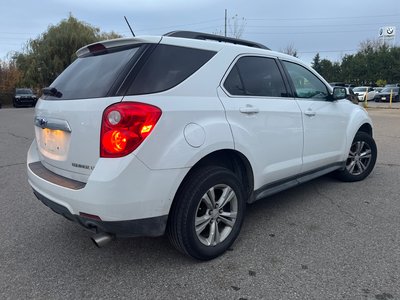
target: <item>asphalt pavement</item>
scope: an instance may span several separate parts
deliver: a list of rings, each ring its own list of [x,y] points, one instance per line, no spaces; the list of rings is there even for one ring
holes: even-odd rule
[[[26,169],[26,152],[33,139],[33,108],[0,109],[0,299],[248,299],[376,299],[381,300],[400,299],[400,109],[387,109],[370,107],[368,110],[375,124],[375,136],[378,146],[378,162],[372,174],[365,181],[354,183],[342,183],[328,176],[317,179],[248,206],[244,226],[238,239],[226,254],[209,262],[199,262],[181,255],[171,246],[166,238],[141,238],[116,240],[102,249],[96,248],[90,240],[91,233],[54,213],[35,198],[27,182]]]

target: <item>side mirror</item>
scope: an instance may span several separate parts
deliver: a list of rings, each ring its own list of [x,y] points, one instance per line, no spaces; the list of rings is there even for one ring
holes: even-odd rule
[[[346,90],[344,87],[334,87],[333,89],[332,98],[330,99],[335,100],[345,99],[347,95]]]

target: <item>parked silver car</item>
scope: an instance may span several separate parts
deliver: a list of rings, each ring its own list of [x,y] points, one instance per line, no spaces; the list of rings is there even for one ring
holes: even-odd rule
[[[354,93],[356,93],[360,102],[362,102],[366,100],[369,101],[373,100],[376,94],[376,92],[374,88],[373,87],[365,86],[359,86],[361,87],[357,87],[353,88]]]

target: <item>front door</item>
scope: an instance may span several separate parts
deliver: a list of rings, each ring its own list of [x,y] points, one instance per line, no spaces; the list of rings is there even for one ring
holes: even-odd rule
[[[302,112],[304,135],[303,165],[302,172],[307,172],[339,163],[345,151],[346,143],[346,125],[349,124],[350,114],[352,110],[346,109],[346,106],[354,104],[347,100],[331,101],[329,98],[329,91],[325,84],[313,73],[301,65],[283,60],[283,64],[287,70],[294,87],[296,100]]]

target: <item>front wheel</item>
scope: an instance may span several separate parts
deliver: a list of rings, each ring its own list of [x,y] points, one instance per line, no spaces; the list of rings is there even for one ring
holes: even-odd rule
[[[347,160],[346,161],[346,167],[342,170],[336,171],[336,174],[339,179],[343,181],[351,182],[363,180],[365,178],[370,174],[374,167],[376,162],[377,156],[377,148],[374,139],[368,134],[364,132],[358,132],[355,137],[352,143]]]
[[[180,189],[172,206],[168,222],[167,231],[168,236],[172,244],[183,253],[200,260],[210,260],[224,253],[233,243],[239,234],[243,221],[246,204],[242,187],[240,182],[235,174],[226,168],[214,166],[210,166],[193,171]]]

